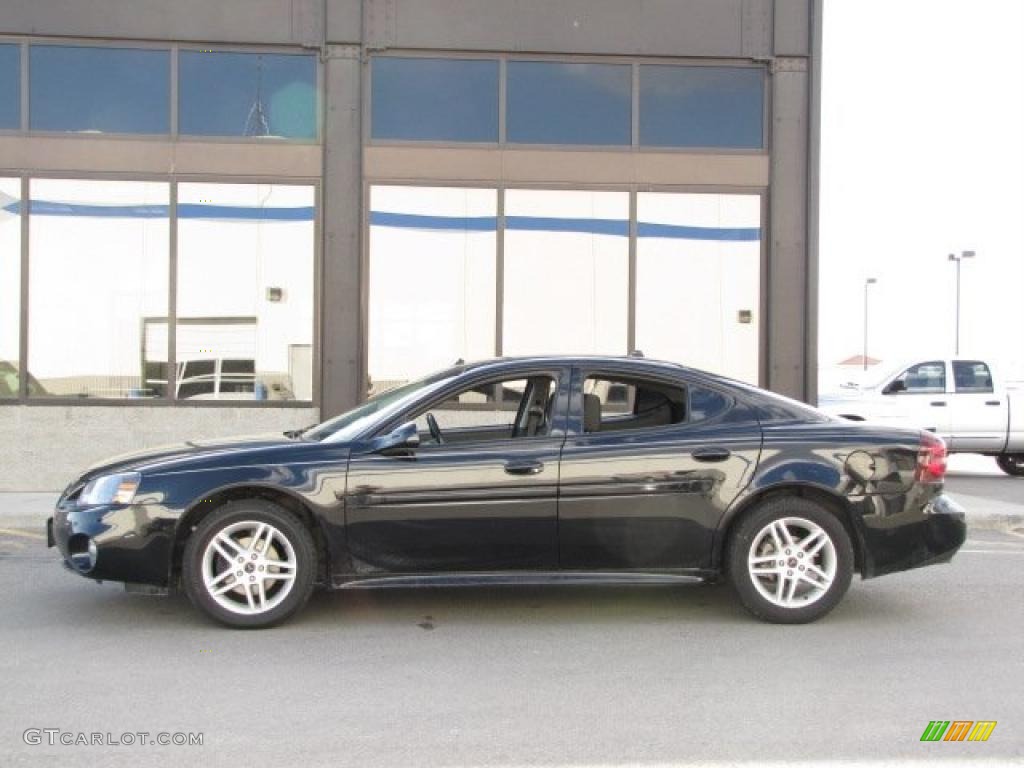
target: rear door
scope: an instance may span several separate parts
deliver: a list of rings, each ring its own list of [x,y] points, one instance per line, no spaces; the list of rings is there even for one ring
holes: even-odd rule
[[[709,565],[713,533],[725,509],[751,479],[760,454],[761,430],[752,410],[725,391],[710,386],[623,369],[601,368],[574,370],[568,433],[562,455],[558,513],[560,566],[564,569],[667,569],[703,567]]]
[[[953,391],[949,399],[952,437],[951,449],[957,451],[1000,452],[1005,446],[1009,422],[1009,408],[1005,393],[996,394],[990,369],[986,362],[975,360],[952,360]]]

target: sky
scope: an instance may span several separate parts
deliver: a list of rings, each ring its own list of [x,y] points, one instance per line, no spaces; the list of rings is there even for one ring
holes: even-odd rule
[[[962,264],[960,353],[991,359],[1009,376],[1024,378],[1024,60],[1024,0],[824,0],[820,221],[820,299],[819,356],[823,386],[830,366],[863,350],[864,279],[877,278],[869,290],[868,355],[889,362],[906,357],[953,354],[955,332],[955,267],[947,255],[973,249],[977,257]]]

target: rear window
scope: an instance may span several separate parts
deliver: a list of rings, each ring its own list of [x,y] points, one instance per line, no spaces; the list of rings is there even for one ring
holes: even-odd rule
[[[989,393],[993,392],[993,382],[990,370],[987,364],[981,361],[953,361],[953,367],[954,379],[957,392]]]
[[[717,391],[694,385],[690,390],[690,409],[689,420],[694,422],[717,417],[724,413],[728,409],[730,401],[726,395]]]
[[[687,397],[684,387],[646,380],[598,375],[591,375],[584,382],[584,432],[606,432],[663,427],[682,422],[687,419]]]

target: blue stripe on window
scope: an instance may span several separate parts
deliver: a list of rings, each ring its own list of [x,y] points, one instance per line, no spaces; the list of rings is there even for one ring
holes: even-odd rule
[[[398,213],[378,211],[370,211],[370,225],[398,228],[425,229],[438,230],[496,231],[497,225],[497,218],[492,216],[468,217],[440,216]]]
[[[260,207],[193,204],[179,204],[177,208],[178,219],[213,219],[275,221],[313,221],[315,213],[314,207]],[[135,205],[113,206],[63,203],[40,200],[31,200],[29,210],[34,215],[111,218],[141,218],[145,219],[164,218],[169,217],[169,205]],[[20,204],[16,201],[4,207],[7,212],[18,213]]]
[[[178,204],[178,218],[250,221],[312,221],[315,216],[315,207],[260,207],[195,204]],[[557,217],[507,216],[505,220],[506,229],[513,231],[559,232],[605,235],[627,237],[630,225],[625,220]],[[497,218],[492,216],[465,217],[412,214],[372,211],[369,222],[374,226],[429,230],[449,230],[483,232],[494,232],[497,228]],[[32,200],[29,211],[35,215],[111,218],[168,218],[169,207],[164,205],[105,206]],[[637,235],[642,238],[656,238],[712,241],[757,242],[762,234],[758,227],[703,227],[642,222],[638,223]],[[13,201],[0,209],[13,214],[19,214],[19,201]]]
[[[756,227],[750,228],[719,228],[661,224],[657,223],[638,222],[638,237],[698,240],[727,241],[760,241],[760,229]]]
[[[618,236],[626,237],[629,233],[629,223],[623,220],[515,216],[506,216],[506,229],[516,231],[564,232]],[[440,216],[374,211],[370,215],[370,223],[374,226],[431,230],[485,231],[492,232],[498,227],[496,217],[472,217]],[[638,237],[720,241],[758,241],[760,237],[760,228],[722,228],[673,225],[638,222]]]

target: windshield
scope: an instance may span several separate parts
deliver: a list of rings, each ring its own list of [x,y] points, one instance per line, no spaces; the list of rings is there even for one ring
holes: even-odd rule
[[[462,368],[452,368],[383,392],[371,398],[361,405],[324,422],[302,434],[303,439],[318,441],[330,440],[335,441],[343,441],[353,439],[377,423],[386,419],[428,391],[444,385],[462,372]]]

